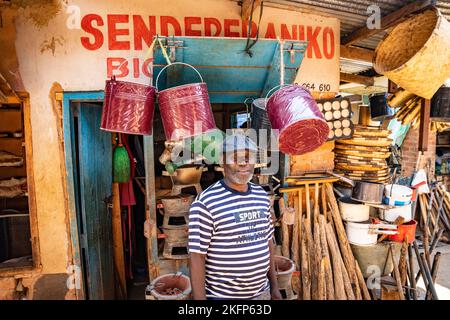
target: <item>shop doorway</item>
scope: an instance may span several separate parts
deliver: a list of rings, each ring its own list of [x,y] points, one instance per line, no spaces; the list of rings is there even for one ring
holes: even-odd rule
[[[111,215],[108,210],[108,204],[111,193],[112,179],[111,159],[112,155],[111,134],[100,130],[99,125],[101,117],[101,103],[87,102],[78,102],[71,105],[70,119],[72,155],[73,164],[72,168],[73,172],[77,223],[77,233],[80,240],[80,266],[82,271],[85,291],[85,298],[94,300],[101,299],[114,299],[114,277],[111,229]]]
[[[133,190],[133,201],[123,198],[125,184],[120,183],[121,212],[123,251],[126,279],[126,289],[122,285],[120,264],[115,267],[114,261],[112,211],[112,192],[113,179],[112,166],[114,149],[117,144],[118,134],[112,134],[100,129],[103,99],[103,92],[65,92],[63,96],[63,122],[70,224],[74,271],[79,270],[82,277],[77,295],[78,299],[112,299],[116,298],[143,299],[145,286],[149,283],[147,256],[148,245],[144,233],[144,222],[146,218],[147,193],[146,188],[146,171],[144,163],[144,146],[145,142],[142,136],[128,135],[121,135],[121,140],[127,147],[132,155],[130,159],[135,165],[129,187]]]

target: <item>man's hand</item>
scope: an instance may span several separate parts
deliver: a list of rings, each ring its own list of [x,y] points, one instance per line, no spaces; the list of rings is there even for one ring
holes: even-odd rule
[[[281,300],[283,299],[281,294],[278,288],[279,287],[274,287],[276,288],[271,288],[271,296],[272,300]]]

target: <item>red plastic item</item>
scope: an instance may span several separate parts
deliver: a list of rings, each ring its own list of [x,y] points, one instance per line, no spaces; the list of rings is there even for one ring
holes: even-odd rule
[[[195,83],[182,85],[166,89],[158,92],[158,102],[164,129],[166,140],[175,141],[202,134],[209,130],[216,128],[215,122],[211,107],[206,83],[203,82],[203,78],[196,68],[186,63],[176,62],[167,65],[161,70],[156,79],[156,87],[158,88],[159,79],[164,70],[175,65],[182,65],[190,68],[199,75],[200,83]]]
[[[118,81],[114,78],[106,81],[104,102],[103,105],[103,110],[100,128],[106,131],[142,135],[150,135],[152,132],[152,128],[155,104],[156,89],[151,86],[123,81]]]
[[[406,237],[408,238],[408,243],[412,243],[415,239],[415,235],[416,231],[417,221],[413,220],[399,226],[398,227],[397,232],[398,230],[398,234],[394,235],[389,235],[388,238],[389,240],[397,242],[403,242]]]
[[[279,148],[283,153],[293,155],[299,155],[311,152],[327,141],[329,128],[315,101],[308,90],[298,85],[289,85],[277,91],[267,100],[267,105],[266,109],[273,129],[279,129]]]
[[[216,128],[215,122],[210,103],[207,87],[206,83],[195,83],[175,87],[160,91],[158,94],[158,102],[164,129],[166,140],[175,141],[203,133],[209,130]]]

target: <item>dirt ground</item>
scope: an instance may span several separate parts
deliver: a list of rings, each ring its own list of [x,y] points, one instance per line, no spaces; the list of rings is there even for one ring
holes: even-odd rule
[[[431,259],[433,259],[436,252],[441,252],[440,263],[435,287],[439,300],[450,300],[450,245],[448,244],[439,243],[432,255]],[[417,284],[419,288],[426,289],[421,278],[418,284]],[[415,273],[419,268],[417,262],[415,260]],[[423,298],[423,291],[421,290],[420,298],[424,299]],[[423,251],[419,250],[421,252]]]

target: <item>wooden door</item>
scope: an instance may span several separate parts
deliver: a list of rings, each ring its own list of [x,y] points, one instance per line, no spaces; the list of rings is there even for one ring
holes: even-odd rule
[[[78,167],[78,190],[79,194],[78,211],[80,242],[84,263],[83,267],[87,297],[92,300],[107,299],[114,299],[114,277],[113,260],[111,215],[108,209],[108,199],[112,193],[112,155],[111,134],[100,130],[101,110],[101,104],[81,103],[76,108],[77,122],[76,139]]]

